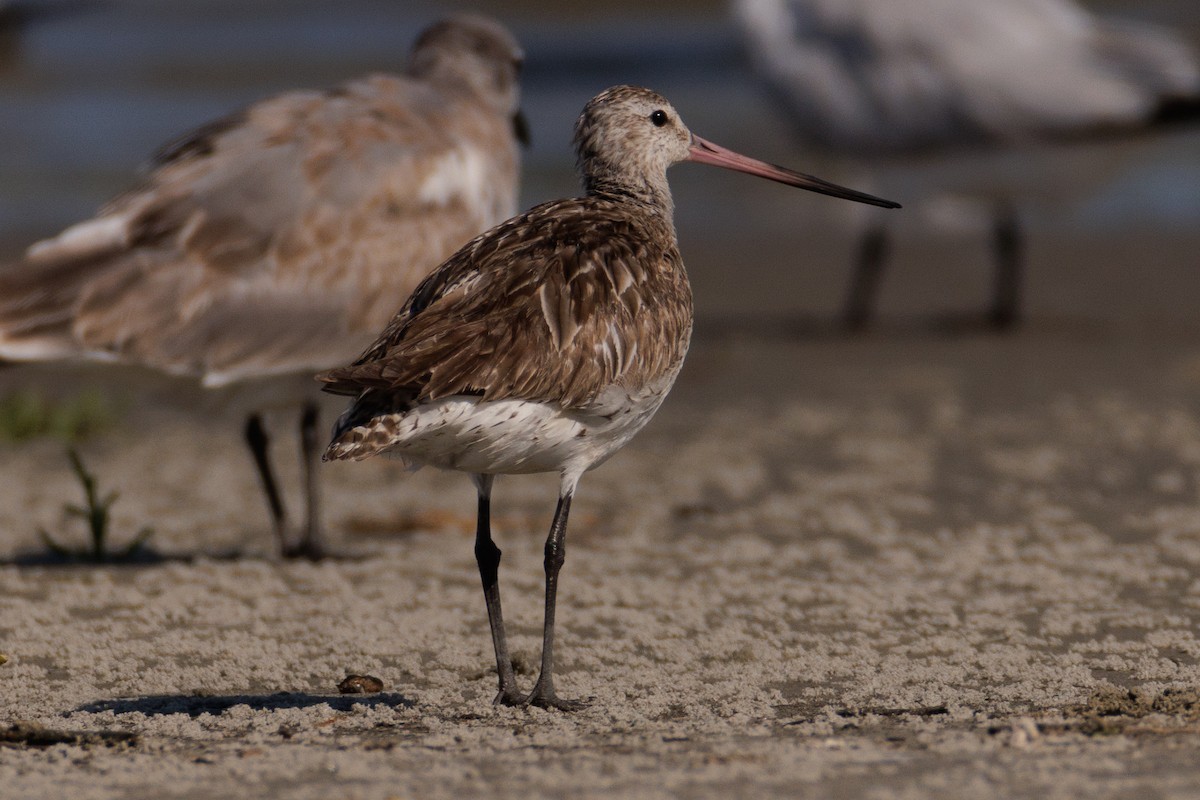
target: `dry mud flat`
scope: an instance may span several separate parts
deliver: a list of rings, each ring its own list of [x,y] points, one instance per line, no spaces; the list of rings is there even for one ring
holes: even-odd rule
[[[0,785],[3,798],[276,796],[328,798],[512,796],[763,797],[1198,797],[1200,789],[1200,413],[1200,339],[1182,334],[1127,336],[1041,324],[1010,338],[876,335],[862,340],[701,339],[669,404],[638,440],[581,484],[560,593],[560,692],[594,699],[579,715],[491,707],[490,641],[471,550],[473,495],[467,480],[383,462],[329,467],[329,518],[344,558],[317,564],[272,562],[264,511],[233,419],[200,418],[156,406],[130,408],[119,427],[83,448],[104,486],[117,487],[116,539],[151,523],[157,562],[100,567],[39,564],[37,526],[64,530],[59,508],[77,493],[57,443],[6,446],[0,475],[0,625]],[[501,479],[495,497],[503,595],[522,682],[534,679],[541,618],[541,541],[553,507],[553,478]],[[339,695],[335,687],[349,672],[379,676],[380,694]]]

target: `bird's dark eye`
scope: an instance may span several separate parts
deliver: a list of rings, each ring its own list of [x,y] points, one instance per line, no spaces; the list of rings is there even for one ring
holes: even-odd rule
[[[662,110],[656,110],[651,113],[649,119],[657,127],[662,127],[668,122],[668,115]]]

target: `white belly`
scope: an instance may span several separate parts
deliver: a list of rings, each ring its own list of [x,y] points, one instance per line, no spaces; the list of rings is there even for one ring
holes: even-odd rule
[[[613,385],[585,410],[565,410],[553,404],[511,399],[482,402],[475,396],[454,396],[423,404],[407,412],[377,416],[361,432],[367,439],[376,439],[385,430],[390,443],[371,451],[398,456],[414,466],[426,465],[480,474],[508,474],[554,472],[577,475],[605,461],[641,429],[660,406],[675,377],[674,372],[662,380],[635,393]],[[347,453],[341,456],[354,458],[360,454]]]

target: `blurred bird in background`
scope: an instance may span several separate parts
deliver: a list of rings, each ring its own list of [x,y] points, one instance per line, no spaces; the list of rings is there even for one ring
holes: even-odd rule
[[[1049,142],[1139,133],[1167,123],[1200,117],[1200,64],[1191,48],[1175,33],[1149,24],[1095,16],[1071,0],[734,0],[733,13],[745,36],[751,60],[803,141],[872,168],[961,151],[968,160],[988,150]],[[1004,187],[984,192],[990,204],[996,267],[989,322],[1001,330],[1019,319],[1023,262],[1021,234],[1015,204],[1028,189]],[[871,318],[888,248],[883,224],[874,222],[862,238],[843,318],[851,329],[864,327]],[[911,200],[894,187],[886,188],[904,202]]]
[[[22,35],[32,26],[76,14],[85,10],[94,0],[58,0],[52,3],[38,2],[34,0],[0,0],[0,74],[4,73],[19,62]]]
[[[134,364],[196,379],[206,389],[239,386],[255,403],[244,432],[261,478],[281,550],[287,556],[321,557],[323,550],[316,465],[320,450],[314,373],[349,361],[360,353],[427,273],[474,235],[515,213],[523,122],[518,105],[521,47],[506,29],[486,16],[458,15],[434,24],[416,39],[405,75],[373,74],[328,91],[294,91],[270,98],[172,142],[154,157],[152,171],[139,186],[111,201],[94,217],[30,247],[19,261],[0,269],[0,360],[29,361],[76,358]],[[295,536],[273,473],[261,411],[279,401],[300,409],[300,435],[305,477],[306,519]]]

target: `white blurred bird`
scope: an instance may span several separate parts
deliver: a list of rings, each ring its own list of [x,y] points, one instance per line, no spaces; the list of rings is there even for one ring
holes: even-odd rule
[[[765,80],[798,134],[807,142],[871,167],[882,159],[1137,131],[1162,121],[1200,115],[1200,64],[1188,45],[1174,33],[1159,27],[1092,15],[1072,0],[733,0],[734,16],[745,34],[752,64]],[[1011,197],[995,202],[996,281],[990,320],[998,328],[1014,324],[1019,314],[1021,243]],[[886,245],[882,227],[874,226],[864,239],[845,312],[846,323],[857,328],[869,321]]]
[[[435,24],[419,35],[404,76],[374,74],[327,91],[296,91],[273,97],[179,139],[156,155],[153,170],[140,186],[114,199],[95,217],[30,247],[21,261],[0,269],[0,360],[29,361],[76,358],[135,364],[197,379],[206,389],[246,384],[258,402],[245,427],[283,553],[316,557],[322,553],[316,463],[319,456],[315,372],[344,363],[361,352],[425,275],[474,235],[515,213],[522,123],[518,108],[520,46],[505,28],[485,16],[458,15]],[[300,405],[307,516],[299,542],[291,541],[288,519],[271,469],[260,411],[268,401],[261,378],[284,390],[290,404]]]

